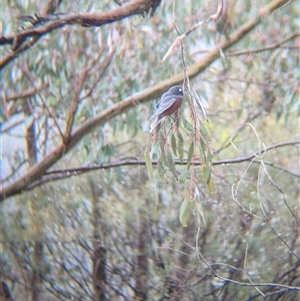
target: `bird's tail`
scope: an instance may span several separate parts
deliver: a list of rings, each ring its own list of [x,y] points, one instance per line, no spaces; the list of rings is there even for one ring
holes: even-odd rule
[[[152,135],[158,132],[160,129],[162,125],[162,123],[164,119],[163,117],[158,116],[153,119],[152,118],[148,121],[151,122],[150,127],[150,132]]]

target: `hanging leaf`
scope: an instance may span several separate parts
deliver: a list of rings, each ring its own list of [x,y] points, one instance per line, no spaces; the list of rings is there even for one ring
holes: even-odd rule
[[[207,184],[210,180],[211,174],[211,168],[209,166],[205,165],[203,165],[203,169],[204,179]]]
[[[171,146],[174,154],[177,158],[176,144],[176,140],[174,135],[172,133],[171,138]]]
[[[189,201],[188,199],[184,199],[184,200],[181,206],[180,211],[179,219],[183,227],[187,227],[187,222],[188,212],[187,208],[188,210],[188,205]]]
[[[122,173],[122,169],[120,167],[116,167],[115,169],[116,177],[117,182],[120,183],[123,181]]]
[[[180,132],[178,130],[177,135],[179,140],[178,141],[178,152],[180,161],[182,162],[184,153],[183,148],[183,143],[184,141],[182,136]]]
[[[193,88],[192,90],[193,94],[193,98],[195,99],[196,104],[197,104],[199,109],[201,113],[205,118],[208,123],[208,119],[206,114],[205,109],[202,104],[201,99],[197,93]]]
[[[186,129],[190,132],[193,132],[193,128],[194,129],[192,125],[193,124],[191,124],[185,119],[183,119],[183,124]]]
[[[208,136],[208,132],[204,124],[201,120],[199,120],[200,122],[200,133],[204,136],[202,137],[207,138]]]
[[[198,215],[199,214],[200,215],[202,219],[205,226],[206,226],[205,216],[204,213],[202,205],[202,202],[199,200],[198,199],[195,203],[195,207]]]
[[[177,132],[177,136],[180,142],[183,144],[184,140],[182,135],[178,130]]]
[[[180,184],[183,184],[185,181],[187,177],[188,172],[188,168],[186,166],[181,172],[179,177],[178,180]]]
[[[161,139],[159,143],[160,150],[161,152],[161,156],[165,156],[165,140],[163,139]]]
[[[167,150],[166,159],[168,168],[174,173],[176,172],[175,166],[172,155],[169,149]]]
[[[160,178],[164,181],[165,181],[165,177],[166,171],[161,162],[162,161],[159,161],[157,167]]]
[[[210,192],[210,193],[214,193],[214,189],[213,184],[210,178],[207,183],[207,186]]]
[[[189,164],[194,154],[194,142],[192,142],[189,148],[188,153],[187,164]]]
[[[144,153],[144,157],[147,169],[148,175],[151,181],[153,178],[152,161],[151,162],[150,152],[150,148],[148,147],[147,147]]]
[[[165,156],[161,156],[160,158],[160,162],[165,169],[168,168],[170,168],[166,157]]]

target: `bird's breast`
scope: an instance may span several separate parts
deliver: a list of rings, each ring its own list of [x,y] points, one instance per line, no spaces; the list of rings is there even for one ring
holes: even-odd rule
[[[182,103],[183,99],[182,97],[178,97],[169,108],[166,109],[162,114],[162,116],[169,116],[176,112],[180,107]]]

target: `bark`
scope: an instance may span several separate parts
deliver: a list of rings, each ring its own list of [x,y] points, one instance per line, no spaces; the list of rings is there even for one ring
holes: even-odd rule
[[[33,262],[34,262],[33,266],[31,282],[31,289],[32,293],[31,298],[32,301],[38,301],[42,300],[42,279],[40,274],[42,269],[41,270],[41,266],[44,260],[43,255],[43,243],[41,242],[35,242],[33,250]]]
[[[6,282],[2,281],[1,283],[0,294],[0,300],[7,301],[14,301],[14,300],[11,293],[9,286]]]
[[[25,136],[26,142],[27,154],[29,162],[29,165],[32,166],[37,163],[37,152],[36,143],[35,126],[35,122],[33,121],[28,127],[26,130],[26,138]],[[25,106],[24,111],[25,115],[29,116],[32,114],[31,109],[31,103],[30,98],[27,100],[24,105]]]
[[[104,224],[101,220],[101,199],[103,196],[103,191],[101,187],[98,187],[96,183],[91,178],[90,182],[92,197],[93,215],[93,219],[92,223],[93,227],[93,247],[94,249],[92,258],[93,264],[93,284],[94,294],[93,301],[102,301],[107,300],[105,292],[106,278],[106,249],[104,246],[101,230],[103,224]]]
[[[42,15],[28,16],[22,16],[18,18],[31,22],[32,26],[29,28],[18,31],[15,35],[4,37],[0,37],[0,45],[8,44],[12,44],[12,52],[0,60],[0,70],[4,67],[21,53],[27,50],[35,44],[42,36],[67,25],[98,26],[100,26],[118,21],[134,15],[144,15],[148,13],[152,16],[155,10],[160,3],[161,0],[133,0],[122,6],[120,6],[107,12],[87,13],[73,13],[51,14],[61,2],[54,0],[49,2]]]
[[[148,220],[145,219],[145,213],[140,212],[139,216],[141,220],[139,228],[138,241],[138,250],[136,270],[136,281],[135,300],[147,300],[148,296],[148,281],[149,251],[149,229]]]

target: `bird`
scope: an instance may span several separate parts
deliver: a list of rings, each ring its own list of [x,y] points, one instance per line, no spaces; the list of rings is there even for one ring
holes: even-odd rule
[[[149,121],[150,125],[150,133],[152,134],[156,132],[156,128],[163,122],[165,116],[169,116],[176,112],[180,107],[183,101],[183,88],[179,86],[172,86],[169,90],[162,95],[160,101],[156,104],[154,113],[153,114]]]

